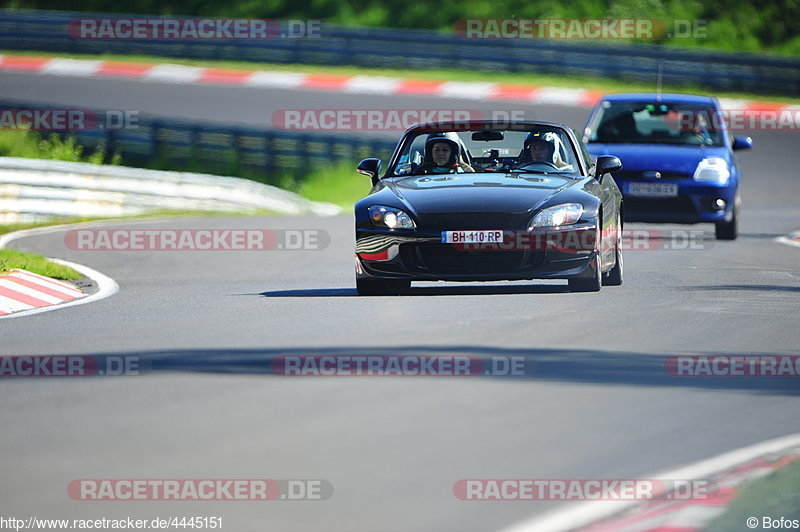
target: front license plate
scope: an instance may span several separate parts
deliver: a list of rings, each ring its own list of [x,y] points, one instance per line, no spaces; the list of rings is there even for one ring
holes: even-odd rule
[[[628,183],[626,187],[628,195],[640,197],[678,197],[678,185],[674,183]]]
[[[442,243],[451,244],[482,243],[503,243],[503,230],[467,230],[465,231],[442,231]]]

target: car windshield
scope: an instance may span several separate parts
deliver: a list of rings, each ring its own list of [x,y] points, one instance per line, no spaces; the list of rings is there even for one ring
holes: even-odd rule
[[[723,133],[717,122],[719,114],[712,106],[687,103],[637,102],[615,102],[603,101],[598,113],[585,132],[587,142],[610,143],[630,143],[723,146]]]
[[[563,129],[547,126],[526,129],[484,129],[464,131],[438,131],[424,130],[410,133],[402,142],[401,151],[390,174],[397,176],[454,173],[518,173],[555,174],[578,177],[581,173],[574,146]]]

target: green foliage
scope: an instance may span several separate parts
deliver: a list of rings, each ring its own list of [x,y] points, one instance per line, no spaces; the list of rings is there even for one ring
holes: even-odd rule
[[[446,0],[430,3],[401,0],[310,0],[306,2],[292,2],[288,0],[243,0],[233,3],[192,0],[180,1],[140,0],[136,3],[124,4],[110,0],[84,0],[79,4],[66,0],[0,0],[1,7],[90,11],[188,16],[248,17],[282,19],[320,19],[326,22],[345,25],[450,30],[460,18],[654,18],[663,20],[669,33],[675,20],[688,21],[707,20],[707,37],[666,38],[658,42],[682,46],[696,46],[733,50],[768,51],[797,54],[800,31],[800,0],[578,0],[567,2],[560,0]]]
[[[367,195],[371,187],[370,179],[357,173],[355,169],[357,162],[343,163],[332,167],[322,168],[312,171],[297,188],[297,192],[307,198],[317,201],[324,201],[336,204],[350,209],[357,200]]]
[[[54,133],[46,137],[34,131],[20,130],[6,130],[0,132],[0,156],[55,160],[74,162],[87,162],[95,164],[103,164],[106,160],[105,146],[99,145],[92,154],[87,156],[83,155],[84,147],[78,144],[74,136],[69,136],[65,139]],[[121,158],[117,151],[110,159],[110,164],[121,164]]]

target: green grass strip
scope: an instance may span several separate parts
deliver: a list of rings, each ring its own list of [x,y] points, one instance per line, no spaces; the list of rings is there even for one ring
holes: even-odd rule
[[[72,280],[76,280],[82,278],[83,276],[71,268],[48,261],[44,256],[11,249],[0,249],[0,272],[7,271],[13,269],[23,269],[41,275],[57,279]]]
[[[776,529],[798,529],[800,523],[793,526],[763,526],[765,517],[770,519],[770,524],[782,517],[789,520],[800,521],[800,460],[794,460],[790,464],[775,471],[765,477],[756,479],[740,488],[736,496],[723,514],[708,525],[705,532],[727,532],[752,529],[763,530],[767,528]],[[756,518],[758,527],[748,527],[747,522],[749,518]]]

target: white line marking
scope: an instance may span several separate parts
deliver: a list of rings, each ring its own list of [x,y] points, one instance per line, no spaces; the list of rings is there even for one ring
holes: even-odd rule
[[[58,304],[64,301],[64,300],[22,285],[13,281],[0,277],[0,289],[4,288],[13,293],[11,294],[6,293],[7,296],[12,297],[14,293],[28,296],[50,304]]]
[[[501,532],[564,532],[584,527],[596,521],[607,518],[637,504],[642,501],[592,501],[568,505],[539,517],[532,518],[503,529]],[[788,450],[800,446],[800,432],[759,443],[728,452],[709,459],[703,460],[675,470],[647,477],[651,479],[665,479],[699,480],[724,470],[769,454]]]
[[[4,312],[15,312],[35,308],[32,306],[8,297],[0,295],[0,309]]]
[[[775,239],[776,242],[787,245],[796,247],[800,247],[800,231],[797,231],[787,236],[777,237]]]
[[[540,89],[533,97],[532,100],[539,104],[568,105],[579,105],[585,96],[586,91],[582,89],[556,88],[545,88]]]
[[[93,76],[100,68],[103,61],[97,60],[87,60],[67,59],[55,58],[48,61],[39,71],[40,73],[53,75],[82,76]]]
[[[241,85],[252,87],[290,88],[295,88],[300,87],[307,77],[307,74],[275,71],[258,71],[250,75]]]
[[[73,286],[58,281],[58,280],[45,277],[25,271],[11,271],[13,272],[7,276],[22,279],[27,281],[71,297],[77,297],[83,294],[83,292]]]
[[[197,82],[205,70],[204,68],[192,67],[182,65],[168,64],[159,64],[147,71],[141,78],[151,81],[161,81],[169,83],[193,83]]]
[[[480,100],[484,100],[488,99],[494,90],[496,84],[484,82],[445,82],[435,89],[433,95],[437,94],[442,97]]]
[[[401,80],[397,78],[377,76],[365,76],[361,75],[350,78],[344,85],[343,91],[349,93],[380,94],[394,94],[399,86]]]
[[[723,110],[737,110],[746,108],[748,102],[747,100],[727,98],[719,98],[718,101]]]

